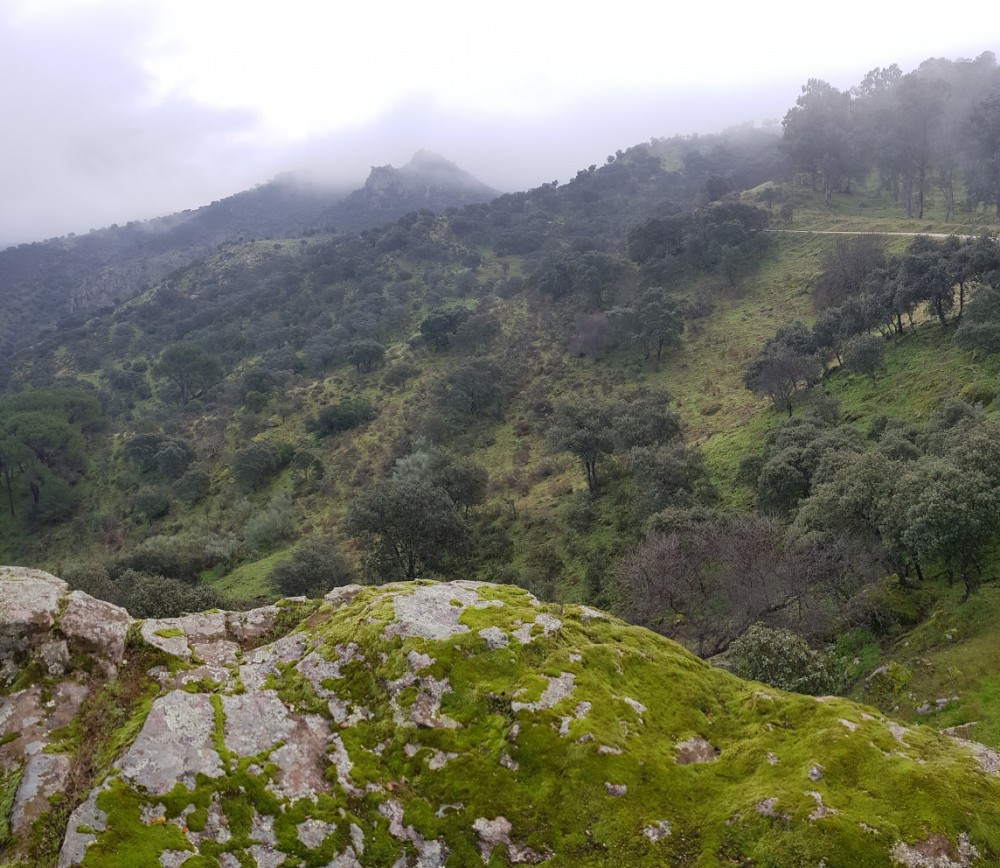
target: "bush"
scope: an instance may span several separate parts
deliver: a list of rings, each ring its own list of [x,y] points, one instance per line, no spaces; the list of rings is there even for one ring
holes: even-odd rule
[[[113,571],[116,582],[123,571],[131,570],[150,575],[161,575],[189,583],[194,583],[199,580],[201,571],[210,567],[212,563],[205,551],[204,542],[188,537],[153,536],[145,540],[129,552],[116,559]]]
[[[163,486],[144,486],[135,493],[132,499],[133,509],[146,520],[151,521],[166,515],[170,507],[170,499],[168,491]]]
[[[837,686],[836,668],[832,657],[828,654],[810,649],[804,639],[789,630],[773,628],[757,623],[752,626],[730,646],[728,655],[733,673],[741,677],[763,682],[782,689],[815,695],[833,692]]]
[[[320,596],[329,590],[350,583],[351,574],[347,565],[334,542],[326,539],[310,539],[298,546],[288,559],[275,565],[270,575],[270,580],[275,589],[284,596]]]
[[[223,601],[221,595],[213,588],[205,586],[194,586],[156,574],[143,573],[127,569],[118,576],[117,581],[123,605],[134,618],[154,618],[177,617],[187,612],[197,612],[220,607]]]
[[[280,541],[290,539],[296,535],[298,527],[297,515],[291,500],[286,493],[273,498],[264,510],[254,514],[245,525],[244,536],[248,544],[259,550],[268,550]]]
[[[174,484],[174,494],[187,505],[192,505],[200,502],[208,495],[210,486],[210,478],[207,473],[201,470],[189,470],[181,476],[179,480]]]
[[[321,410],[316,418],[306,421],[306,430],[313,434],[318,438],[330,436],[352,429],[374,418],[374,411],[370,402],[359,398],[349,398],[334,404],[330,405]]]
[[[294,451],[288,444],[275,445],[267,442],[254,441],[237,450],[231,464],[231,470],[234,478],[241,487],[253,491],[263,486],[269,481],[289,463]]]
[[[60,574],[73,590],[79,590],[95,598],[118,605],[122,605],[122,595],[118,586],[111,578],[105,565],[98,563],[83,563],[75,562],[67,565]]]

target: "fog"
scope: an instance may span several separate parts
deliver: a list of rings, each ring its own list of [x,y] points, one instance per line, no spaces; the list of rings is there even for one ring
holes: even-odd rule
[[[428,78],[410,77],[405,62],[393,67],[399,86],[394,98],[359,117],[335,117],[338,98],[364,84],[364,71],[346,81],[277,82],[291,100],[299,90],[304,113],[327,101],[333,106],[324,133],[287,137],[264,103],[235,100],[231,106],[197,96],[198,75],[219,75],[226,61],[222,43],[218,63],[175,74],[179,83],[168,87],[147,61],[169,6],[97,0],[68,4],[63,0],[37,0],[37,8],[14,0],[0,11],[0,98],[4,129],[0,151],[0,247],[194,208],[251,187],[285,171],[300,171],[343,189],[361,186],[371,165],[404,164],[420,147],[436,151],[500,191],[519,190],[553,180],[566,181],[579,170],[650,137],[715,132],[737,123],[778,123],[809,76],[823,77],[839,87],[850,87],[871,67],[898,62],[907,70],[928,55],[911,43],[902,57],[889,45],[877,56],[800,59],[785,68],[771,61],[763,71],[733,64],[695,81],[651,81],[649,57],[631,83],[624,69],[600,87],[580,69],[589,86],[554,97],[551,87],[535,105],[525,96],[530,70],[519,77],[520,99],[499,106],[488,98],[477,104],[431,91]],[[704,52],[705,63],[718,66],[726,51]],[[674,47],[664,41],[664,59],[683,39],[683,33],[673,33]],[[474,77],[477,70],[456,68],[449,75]],[[978,45],[963,53],[971,57],[992,46]],[[268,57],[275,78],[281,76],[281,64]],[[391,80],[382,69],[382,97]],[[502,83],[484,81],[496,94]],[[627,63],[627,45],[618,62]],[[247,68],[228,71],[236,78]]]

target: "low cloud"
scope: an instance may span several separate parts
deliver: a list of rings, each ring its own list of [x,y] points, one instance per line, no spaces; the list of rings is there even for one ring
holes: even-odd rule
[[[274,168],[251,140],[257,121],[250,112],[208,110],[184,101],[146,102],[146,76],[127,52],[140,43],[150,22],[139,5],[126,11],[61,16],[58,22],[0,17],[0,76],[9,86],[0,89],[0,114],[4,119],[3,147],[0,153],[0,188],[5,192],[0,217],[0,245],[28,241],[193,207],[249,185]]]

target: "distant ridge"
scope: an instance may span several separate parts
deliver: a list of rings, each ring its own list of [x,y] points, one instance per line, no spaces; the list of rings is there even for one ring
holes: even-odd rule
[[[499,193],[437,154],[422,149],[400,170],[390,166],[374,167],[363,187],[350,193],[346,188],[318,184],[297,173],[284,173],[267,182],[199,208],[143,222],[114,225],[79,236],[72,235],[0,250],[0,297],[8,316],[0,328],[0,357],[9,357],[16,348],[34,341],[42,331],[75,314],[125,301],[224,243],[252,239],[293,237],[318,232],[353,232],[388,223],[411,211],[428,210],[438,211],[493,199]]]
[[[416,152],[410,162],[398,169],[390,165],[372,167],[364,186],[323,213],[323,220],[332,222],[338,231],[351,231],[390,221],[416,210],[440,211],[447,208],[479,203],[495,198],[500,192],[487,185],[438,154],[422,149]]]

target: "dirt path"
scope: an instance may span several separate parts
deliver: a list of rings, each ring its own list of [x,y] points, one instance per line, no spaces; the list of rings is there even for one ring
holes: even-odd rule
[[[953,237],[952,233],[903,232],[893,232],[862,230],[817,230],[795,229],[768,229],[764,231],[774,233],[808,234],[843,235],[856,235],[865,234],[889,236],[911,237],[924,236],[937,239],[942,239]],[[953,235],[962,240],[974,239],[976,235]]]

